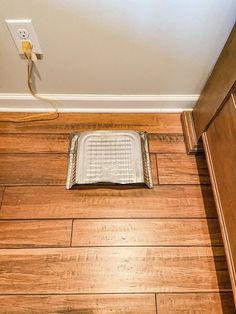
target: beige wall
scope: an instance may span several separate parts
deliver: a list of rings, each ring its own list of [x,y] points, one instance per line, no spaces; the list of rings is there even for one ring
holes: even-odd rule
[[[44,55],[43,60],[38,62],[38,70],[42,79],[37,81],[37,87],[40,92],[66,94],[76,93],[95,94],[195,94],[199,93],[211,70],[235,21],[236,13],[236,0],[231,0],[56,0],[0,0],[0,93],[26,93],[26,63],[19,56],[4,21],[7,18],[11,19],[32,18]]]

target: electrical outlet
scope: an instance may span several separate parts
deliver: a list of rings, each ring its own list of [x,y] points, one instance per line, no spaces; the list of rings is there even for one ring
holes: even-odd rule
[[[37,54],[42,54],[42,51],[40,46],[31,20],[30,19],[24,20],[11,20],[7,19],[6,22],[9,30],[13,39],[18,50],[19,54],[23,54],[22,49],[22,40],[30,40],[33,46],[33,51]]]
[[[27,29],[17,29],[17,34],[19,38],[23,40],[28,39],[29,35],[29,33]]]

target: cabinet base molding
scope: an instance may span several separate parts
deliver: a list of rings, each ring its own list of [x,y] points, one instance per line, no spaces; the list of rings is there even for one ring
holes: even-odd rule
[[[181,115],[181,119],[184,135],[185,142],[187,154],[195,154],[203,151],[203,148],[202,143],[197,140],[194,123],[192,111],[184,111]]]
[[[217,182],[216,178],[213,164],[211,156],[211,152],[208,143],[207,135],[205,131],[202,135],[202,138],[206,156],[211,182],[214,197],[218,216],[222,236],[224,244],[225,252],[226,254],[228,267],[231,280],[233,293],[235,304],[236,307],[236,272],[234,268],[233,258],[232,253],[230,247],[230,243],[228,237],[227,230],[225,222],[224,217],[221,201],[220,194],[218,190]]]

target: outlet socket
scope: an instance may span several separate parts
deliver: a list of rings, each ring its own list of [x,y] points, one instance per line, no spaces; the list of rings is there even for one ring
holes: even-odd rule
[[[11,34],[13,40],[18,50],[19,54],[23,54],[22,49],[22,40],[30,40],[33,46],[33,51],[37,54],[42,54],[42,51],[36,34],[31,20],[30,19],[24,20],[12,20],[6,19],[6,23]]]
[[[17,29],[17,33],[19,38],[23,40],[28,39],[29,35],[29,34],[28,30],[24,29]]]

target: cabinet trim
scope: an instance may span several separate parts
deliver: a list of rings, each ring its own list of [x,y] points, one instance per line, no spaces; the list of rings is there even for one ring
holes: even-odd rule
[[[226,254],[230,277],[232,285],[232,287],[235,303],[236,305],[236,271],[234,265],[232,254],[230,247],[230,243],[228,238],[226,225],[225,223],[221,201],[220,196],[218,189],[217,183],[210,151],[206,132],[205,131],[202,135],[203,146],[204,146],[207,161],[213,192],[215,202],[221,230],[223,240]]]
[[[199,142],[196,135],[195,128],[194,124],[192,111],[184,111],[181,115],[181,119],[183,130],[185,142],[186,150],[187,154],[194,154],[198,152],[203,151],[203,146],[202,148],[201,142]]]

